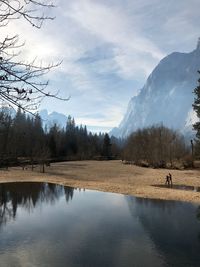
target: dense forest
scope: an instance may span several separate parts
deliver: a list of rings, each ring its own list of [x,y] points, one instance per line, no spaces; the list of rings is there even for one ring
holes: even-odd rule
[[[138,130],[130,135],[126,140],[119,140],[114,137],[111,137],[106,133],[93,134],[87,130],[86,126],[77,126],[74,119],[69,115],[64,128],[60,128],[55,122],[51,127],[47,127],[39,115],[33,116],[27,115],[20,109],[13,115],[6,109],[1,109],[0,114],[0,167],[6,167],[16,165],[24,166],[28,164],[32,165],[37,164],[45,165],[55,161],[78,160],[99,160],[122,159],[124,163],[132,163],[146,167],[150,166],[155,167],[174,167],[174,162],[182,161],[185,167],[192,166],[192,158],[190,149],[185,143],[184,137],[176,131],[165,127],[161,125],[154,126]]]
[[[6,165],[31,163],[46,163],[52,161],[75,160],[98,159],[109,159],[118,158],[120,154],[120,150],[117,144],[117,140],[114,137],[110,138],[108,134],[93,134],[87,131],[86,126],[76,126],[75,121],[71,116],[68,116],[65,128],[61,128],[56,124],[54,124],[50,127],[45,126],[45,121],[42,121],[39,115],[33,116],[27,115],[19,108],[15,116],[13,116],[5,109],[0,110],[0,161],[2,166]]]

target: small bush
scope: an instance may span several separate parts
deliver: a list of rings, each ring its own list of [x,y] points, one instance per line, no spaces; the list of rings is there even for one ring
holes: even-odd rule
[[[188,155],[184,157],[183,160],[183,164],[184,168],[192,168],[193,166],[193,159],[191,155]]]

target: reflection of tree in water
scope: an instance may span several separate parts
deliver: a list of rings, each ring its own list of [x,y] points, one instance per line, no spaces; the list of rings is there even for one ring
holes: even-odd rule
[[[65,197],[67,202],[70,200],[72,200],[74,191],[74,189],[70,187],[64,187]]]
[[[200,207],[199,205],[196,211],[196,216],[199,221],[200,221]]]
[[[54,204],[64,193],[67,202],[73,197],[73,193],[74,189],[54,184],[40,183],[24,182],[22,183],[12,183],[0,184],[0,226],[5,223],[11,219],[16,217],[17,211],[18,206],[22,207],[29,212],[33,211],[33,210],[37,205],[41,205],[43,203],[47,203]]]

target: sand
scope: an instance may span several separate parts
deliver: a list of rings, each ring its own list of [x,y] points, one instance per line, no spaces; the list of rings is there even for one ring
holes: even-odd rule
[[[50,167],[46,167],[46,174],[39,173],[39,167],[35,168],[33,172],[29,167],[26,171],[19,167],[11,168],[8,171],[4,170],[0,170],[0,183],[5,182],[38,181],[55,183],[80,188],[91,189],[108,192],[112,192],[131,195],[139,197],[148,198],[168,200],[175,200],[200,203],[200,192],[172,189],[174,188],[159,188],[154,185],[163,185],[165,182],[165,176],[170,172],[173,177],[173,184],[180,185],[186,185],[200,187],[200,170],[196,169],[192,170],[174,170],[158,169],[144,168],[133,165],[126,165],[119,161],[77,161],[73,162],[53,163]]]

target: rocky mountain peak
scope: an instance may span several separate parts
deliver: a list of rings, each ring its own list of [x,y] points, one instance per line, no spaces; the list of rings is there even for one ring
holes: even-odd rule
[[[189,53],[173,53],[161,60],[161,61],[152,72],[148,78],[144,86],[140,91],[138,95],[132,98],[129,103],[127,111],[123,119],[118,128],[113,129],[110,133],[117,137],[126,137],[139,128],[142,128],[161,123],[167,127],[179,130],[184,133],[187,131],[191,131],[192,127],[191,123],[193,117],[192,106],[194,99],[193,91],[196,86],[199,76],[196,70],[200,70],[200,39],[199,37],[196,50]]]

